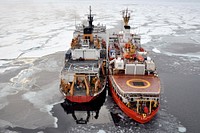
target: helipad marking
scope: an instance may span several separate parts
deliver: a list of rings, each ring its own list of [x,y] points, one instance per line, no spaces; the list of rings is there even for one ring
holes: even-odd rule
[[[151,85],[149,81],[141,79],[131,79],[126,82],[126,83],[129,87],[136,88],[147,88]],[[146,85],[144,86],[135,86],[131,84],[133,81],[142,82],[146,83]]]

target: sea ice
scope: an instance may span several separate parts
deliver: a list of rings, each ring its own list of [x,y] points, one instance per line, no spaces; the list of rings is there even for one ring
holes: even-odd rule
[[[184,127],[178,127],[178,131],[182,133],[186,132],[186,128]]]
[[[15,87],[10,83],[0,83],[0,98],[2,98],[1,101],[2,103],[6,102],[4,103],[8,102],[6,100],[6,96],[11,95],[17,94],[20,89],[21,91],[21,87]]]
[[[19,74],[9,80],[15,84],[13,85],[20,86],[25,86],[23,85],[27,86],[26,85],[32,86],[35,82],[33,77],[32,79],[33,74],[37,71],[36,70],[29,68],[30,69],[25,69],[20,72]]]
[[[11,62],[10,61],[0,60],[0,67],[7,63]]]
[[[106,133],[104,130],[100,130],[96,133]]]
[[[48,42],[48,43],[44,45],[44,46],[39,49],[35,49],[28,51],[21,56],[21,58],[28,57],[40,57],[50,54],[60,51],[62,51],[68,49],[70,47],[70,43],[72,36],[72,31],[65,31],[60,33],[56,36],[52,37]]]
[[[158,26],[160,27],[155,27],[151,29],[148,33],[148,35],[168,35],[173,34],[176,32],[174,31],[170,28],[169,27],[171,26]]]
[[[3,73],[8,70],[19,68],[19,66],[12,66],[10,67],[0,68],[0,73]]]
[[[0,129],[2,128],[8,127],[8,125],[12,125],[10,122],[3,120],[0,119]],[[0,131],[1,131],[1,130]]]
[[[2,109],[9,104],[9,101],[8,103],[7,98],[1,96],[0,99],[0,111]]]
[[[158,48],[153,48],[152,51],[156,53],[161,53],[160,50],[156,49]]]
[[[10,46],[2,47],[0,49],[0,59],[16,59],[22,52],[18,50],[18,46],[8,45]]]
[[[35,107],[36,107],[42,110],[43,111],[49,112],[53,106],[51,105],[59,102],[61,102],[62,98],[62,94],[61,96],[60,92],[58,88],[59,86],[59,82],[57,81],[54,82],[49,84],[45,86],[41,87],[41,90],[36,92],[34,91],[30,91],[24,94],[23,95],[22,97],[26,100],[27,100],[35,105]]]
[[[145,44],[151,41],[151,37],[147,35],[142,35],[141,38],[141,44]]]

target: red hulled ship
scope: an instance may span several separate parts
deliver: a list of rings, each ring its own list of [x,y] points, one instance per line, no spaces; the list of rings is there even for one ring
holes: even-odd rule
[[[147,53],[141,45],[140,42],[141,37],[137,34],[131,33],[131,28],[128,24],[130,17],[130,10],[127,9],[122,11],[124,23],[123,31],[121,31],[117,34],[113,33],[113,34],[109,36],[108,52],[109,68],[109,83],[110,91],[114,100],[124,113],[131,118],[136,121],[140,123],[146,123],[152,119],[155,116],[159,109],[160,103],[160,81],[156,71],[155,62],[149,57]]]
[[[95,26],[92,24],[93,20],[93,14],[91,14],[91,6],[90,8],[90,12],[88,15],[88,25],[77,25],[73,35],[74,35],[71,44],[71,48],[66,52],[65,59],[65,63],[63,68],[61,72],[61,80],[60,89],[63,94],[67,100],[71,102],[80,103],[85,103],[93,101],[97,97],[102,93],[105,88],[106,84],[106,47],[106,27],[99,24]]]

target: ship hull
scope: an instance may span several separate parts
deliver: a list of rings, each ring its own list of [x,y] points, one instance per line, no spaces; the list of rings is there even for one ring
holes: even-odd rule
[[[137,122],[141,123],[142,124],[149,122],[156,114],[158,112],[159,108],[158,106],[156,110],[155,110],[149,115],[145,117],[141,116],[143,115],[136,114],[138,113],[128,108],[120,99],[114,90],[114,89],[110,80],[109,78],[109,85],[111,96],[112,94],[113,99],[115,102],[125,114]]]
[[[68,110],[69,112],[74,110],[79,111],[93,111],[97,110],[102,106],[105,101],[106,95],[106,90],[107,89],[103,90],[103,92],[99,94],[99,96],[93,98],[91,102],[82,103],[81,101],[81,103],[77,103],[69,101],[69,99],[65,99],[65,102],[61,104],[65,110]]]
[[[84,96],[86,95],[80,96],[65,96],[65,98],[71,102],[76,103],[88,103],[93,101],[102,95],[102,92],[103,94],[106,86],[104,85],[100,92],[99,92],[96,94],[92,96]]]
[[[96,98],[93,96],[66,96],[65,98],[69,100],[70,102],[81,103],[85,103],[90,102]]]

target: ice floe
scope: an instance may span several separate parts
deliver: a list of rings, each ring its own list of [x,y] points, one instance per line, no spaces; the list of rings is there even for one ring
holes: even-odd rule
[[[0,60],[0,67],[5,64],[11,61]]]
[[[35,82],[35,78],[33,78],[33,75],[36,71],[34,69],[28,68],[30,69],[25,69],[20,72],[19,74],[9,80],[15,84],[15,86],[25,86],[23,85],[27,86],[25,85],[32,86]]]
[[[6,96],[11,95],[17,94],[19,90],[23,89],[19,87],[15,87],[10,83],[0,83],[0,98],[5,99],[0,102],[5,101],[6,103]]]
[[[178,131],[181,133],[183,133],[187,131],[185,127],[178,127]]]
[[[0,68],[0,73],[3,73],[8,70],[19,68],[19,66],[12,66],[10,67]]]
[[[170,28],[169,29],[170,25],[169,27],[161,26],[159,27],[157,27],[151,28],[149,32],[148,31],[148,35],[168,35],[173,34],[176,32]]]
[[[161,53],[160,50],[156,49],[158,48],[153,48],[152,51],[156,53]]]
[[[0,110],[9,104],[9,101],[8,103],[7,98],[0,96]],[[1,125],[1,124],[0,123],[0,125]]]
[[[59,86],[59,82],[57,81],[53,81],[55,82],[50,83],[47,85],[41,87],[39,91],[30,91],[22,95],[23,99],[28,101],[33,104],[35,108],[37,108],[42,112],[46,112],[50,115],[53,115],[50,112],[54,105],[61,102],[63,99],[63,97],[60,92],[58,88]],[[56,121],[57,123],[57,118],[54,118],[54,124],[56,128],[57,126]]]
[[[106,133],[104,130],[100,130],[96,133]]]
[[[146,35],[141,35],[141,44],[145,44],[151,41],[152,39],[150,36]]]

